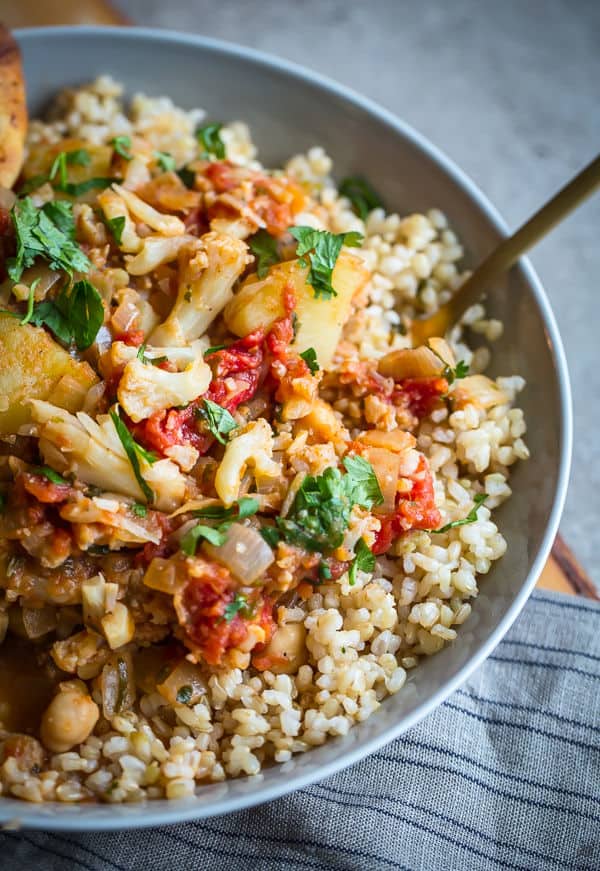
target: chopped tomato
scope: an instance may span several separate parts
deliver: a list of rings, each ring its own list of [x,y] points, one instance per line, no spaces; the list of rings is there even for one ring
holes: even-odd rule
[[[375,554],[381,554],[386,553],[393,541],[403,533],[412,530],[424,530],[437,528],[441,521],[441,515],[435,504],[433,480],[426,458],[421,454],[418,466],[412,477],[412,488],[407,492],[398,494],[396,500],[396,507],[393,515],[381,518],[381,526],[372,549]]]
[[[446,394],[448,390],[448,381],[442,377],[427,377],[423,378],[408,378],[397,382],[393,396],[395,402],[405,404],[411,412],[419,419],[427,416],[432,412],[439,402],[440,397]]]
[[[26,491],[40,502],[50,504],[64,502],[69,496],[72,490],[69,484],[57,484],[52,482],[42,475],[25,472],[22,475],[23,485]]]
[[[144,342],[144,334],[143,330],[136,329],[132,329],[116,334],[114,337],[114,342],[119,341],[124,343],[129,346],[138,347]]]
[[[262,643],[266,643],[271,637],[274,625],[271,603],[261,597],[252,605],[253,611],[251,616],[246,616],[238,611],[230,617],[226,615],[226,607],[234,600],[236,585],[227,569],[214,563],[203,561],[200,565],[196,562],[195,571],[201,570],[199,576],[191,577],[186,584],[176,605],[179,620],[185,631],[191,648],[198,651],[209,665],[220,665],[226,651],[240,646],[247,638],[250,625],[258,625],[264,630]]]

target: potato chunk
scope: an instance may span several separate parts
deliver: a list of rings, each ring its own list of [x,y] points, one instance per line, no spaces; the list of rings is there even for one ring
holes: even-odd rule
[[[16,319],[7,315],[0,315],[0,435],[15,434],[20,426],[30,421],[30,409],[27,401],[31,399],[51,399],[55,404],[70,411],[76,411],[82,407],[86,392],[98,379],[89,365],[74,359],[42,329],[27,325],[21,326]]]
[[[346,251],[341,251],[332,275],[332,284],[338,295],[329,299],[316,298],[313,288],[306,282],[309,269],[300,267],[296,260],[279,264],[271,268],[265,279],[259,281],[255,275],[249,277],[224,310],[224,318],[229,329],[237,335],[244,336],[259,328],[267,328],[285,314],[283,294],[286,289],[293,291],[296,301],[296,312],[298,319],[297,333],[292,347],[301,352],[311,347],[315,349],[319,365],[325,369],[330,367],[344,324],[349,317],[352,299],[369,278],[369,272],[361,260]]]
[[[9,30],[0,24],[0,187],[11,188],[19,174],[23,160],[24,144],[27,122],[27,114],[25,96],[25,86],[19,49]]]

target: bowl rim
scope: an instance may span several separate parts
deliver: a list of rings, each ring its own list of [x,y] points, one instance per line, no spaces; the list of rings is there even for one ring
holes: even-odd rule
[[[140,803],[137,815],[128,805],[130,815],[98,816],[93,813],[94,805],[78,809],[77,815],[61,815],[59,803],[54,802],[39,806],[11,799],[12,810],[3,808],[6,797],[0,797],[0,822],[15,821],[14,800],[23,805],[23,812],[18,812],[18,824],[24,828],[42,828],[48,831],[105,831],[172,824],[234,812],[275,799],[316,782],[356,763],[414,726],[441,704],[478,668],[500,642],[523,608],[546,562],[556,535],[566,496],[571,462],[573,427],[571,390],[565,353],[554,315],[542,284],[528,259],[523,257],[515,267],[529,286],[545,327],[547,341],[555,367],[560,411],[558,476],[553,501],[541,543],[520,589],[497,627],[453,677],[396,724],[323,765],[316,771],[301,772],[273,784],[261,785],[246,794],[224,797],[214,805],[173,801],[172,806],[153,811],[153,801]],[[330,78],[286,59],[232,42],[196,34],[145,27],[91,26],[85,25],[26,28],[16,29],[13,34],[20,44],[41,38],[70,37],[91,36],[120,41],[138,40],[186,45],[241,59],[315,86],[372,115],[402,136],[427,156],[461,188],[475,207],[483,213],[501,237],[508,235],[508,227],[496,208],[465,172],[422,134],[377,102]]]

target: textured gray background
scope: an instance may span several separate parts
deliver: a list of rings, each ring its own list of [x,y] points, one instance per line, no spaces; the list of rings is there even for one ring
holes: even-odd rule
[[[600,150],[600,0],[434,0],[430,2],[331,0],[168,0],[117,0],[117,6],[137,23],[197,32],[246,44],[310,66],[370,96],[416,127],[454,159],[492,199],[512,227],[518,224]],[[599,194],[537,248],[531,257],[549,294],[565,342],[574,392],[575,446],[572,479],[562,529],[564,536],[600,586],[600,569],[593,558],[600,510],[600,405],[599,305],[600,301],[600,198]],[[198,83],[199,104],[205,85]]]

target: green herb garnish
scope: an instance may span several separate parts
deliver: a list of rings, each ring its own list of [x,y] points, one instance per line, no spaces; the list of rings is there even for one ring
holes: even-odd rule
[[[146,518],[148,509],[146,505],[135,502],[131,507],[132,512],[137,516],[141,518]]]
[[[59,485],[69,485],[69,482],[52,468],[45,465],[43,466],[34,466],[29,470],[33,474],[44,477],[52,483]]]
[[[320,580],[327,580],[331,579],[332,575],[331,570],[329,566],[325,561],[321,560],[318,566],[318,573]]]
[[[455,521],[453,521],[436,530],[428,530],[429,532],[436,533],[444,533],[452,529],[476,522],[478,519],[477,513],[479,506],[483,504],[488,498],[488,494],[476,494],[473,500],[474,504],[472,508],[465,518]]]
[[[204,508],[195,510],[192,512],[195,517],[220,521],[227,521],[233,518],[241,520],[253,515],[259,510],[259,504],[258,500],[252,497],[245,496],[237,501],[235,505],[229,508],[219,505],[208,506]]]
[[[158,366],[168,360],[168,356],[149,357],[145,355],[146,347],[146,342],[139,346],[136,357],[143,363],[147,365],[151,365]]]
[[[297,492],[287,517],[277,517],[277,525],[287,541],[313,552],[329,552],[340,546],[349,525],[352,508],[357,504],[367,509],[384,501],[372,466],[363,457],[345,457],[344,462],[346,474],[334,467],[328,468],[319,476],[306,476]]]
[[[54,300],[46,300],[34,306],[31,312],[27,314],[27,321],[37,326],[45,325],[63,342],[68,345],[73,340],[79,350],[85,350],[93,343],[104,320],[104,307],[99,293],[91,283],[85,279],[75,283],[70,289],[64,287]]]
[[[48,202],[38,209],[29,196],[16,201],[11,211],[11,216],[16,238],[17,246],[16,256],[8,259],[7,264],[9,277],[16,282],[20,280],[24,270],[32,265],[37,257],[41,257],[48,261],[51,268],[57,270],[62,269],[70,275],[75,271],[87,272],[91,266],[90,261],[74,240],[75,230],[71,204],[66,202]]]
[[[369,549],[362,537],[357,543],[355,547],[355,556],[350,567],[348,577],[350,586],[356,583],[357,571],[372,572],[375,566],[375,555]]]
[[[228,442],[223,437],[239,426],[228,410],[208,399],[203,399],[204,407],[197,408],[197,413],[205,420],[210,431],[217,441],[224,445]]]
[[[307,281],[313,287],[315,298],[329,299],[338,295],[331,282],[333,271],[342,246],[359,247],[362,243],[363,239],[362,235],[354,231],[346,233],[336,234],[306,226],[295,226],[288,229],[290,233],[298,242],[297,253],[301,267],[310,266]]]
[[[204,151],[201,156],[203,158],[213,155],[218,159],[224,159],[226,155],[225,146],[221,138],[220,133],[223,125],[219,123],[204,125],[196,131],[196,136],[199,141],[204,147]]]
[[[305,352],[300,353],[300,357],[304,360],[312,374],[315,374],[320,369],[319,365],[317,361],[316,353],[315,349],[311,347],[304,351]]]
[[[163,171],[167,172],[174,171],[176,166],[176,162],[174,157],[167,152],[161,151],[155,151],[154,156],[159,166]]]
[[[117,245],[121,245],[122,237],[126,222],[126,216],[118,216],[113,218],[108,218],[106,222],[113,236]]]
[[[113,146],[115,152],[126,160],[129,161],[133,159],[133,156],[130,151],[131,145],[131,138],[126,135],[121,135],[113,138],[110,142]]]
[[[148,451],[136,442],[125,424],[120,417],[117,406],[116,410],[111,410],[110,415],[120,441],[132,467],[135,476],[140,488],[149,502],[153,501],[154,497],[154,493],[141,474],[140,459],[150,464],[155,463],[158,458],[152,453]]]
[[[237,614],[248,617],[252,615],[252,610],[249,605],[245,596],[241,593],[236,593],[235,598],[226,605],[223,614],[225,622],[230,623]]]
[[[182,685],[178,690],[176,696],[176,701],[181,704],[189,704],[193,696],[193,689],[191,685]]]
[[[282,538],[282,533],[276,526],[264,526],[259,530],[262,537],[269,546],[274,549]]]
[[[179,170],[177,170],[177,174],[185,186],[189,189],[193,189],[195,184],[195,172],[191,170],[186,167],[184,167]]]
[[[266,275],[270,267],[281,261],[278,252],[276,239],[269,234],[266,230],[262,229],[248,240],[249,246],[257,261],[257,276],[261,279]]]
[[[228,508],[218,505],[209,506],[192,512],[195,518],[212,521],[219,521],[218,526],[209,526],[201,523],[187,532],[181,540],[181,550],[189,556],[195,555],[198,542],[202,538],[217,546],[224,544],[227,539],[227,533],[235,520],[242,520],[256,513],[259,507],[259,503],[257,499],[250,497],[241,497],[235,505]]]
[[[180,548],[186,555],[191,557],[195,555],[198,543],[201,539],[205,539],[211,544],[218,547],[225,543],[227,536],[227,530],[220,527],[213,527],[201,524],[198,524],[189,530],[182,538],[180,544]],[[227,524],[227,529],[230,525],[231,524]]]
[[[444,369],[443,376],[448,382],[450,384],[457,380],[461,379],[467,376],[469,372],[469,366],[466,362],[461,360],[457,364],[454,368],[448,366]]]
[[[35,298],[35,290],[41,280],[38,276],[32,283],[29,289],[27,304],[27,308],[25,316],[20,320],[20,325],[25,325],[31,320],[33,313]]]
[[[344,178],[340,183],[339,188],[339,193],[349,199],[354,211],[362,220],[365,220],[373,209],[384,206],[378,194],[374,190],[365,178],[357,176]]]
[[[205,357],[217,352],[225,349],[228,346],[225,344],[221,344],[209,347],[206,351],[203,352],[203,356]]]

